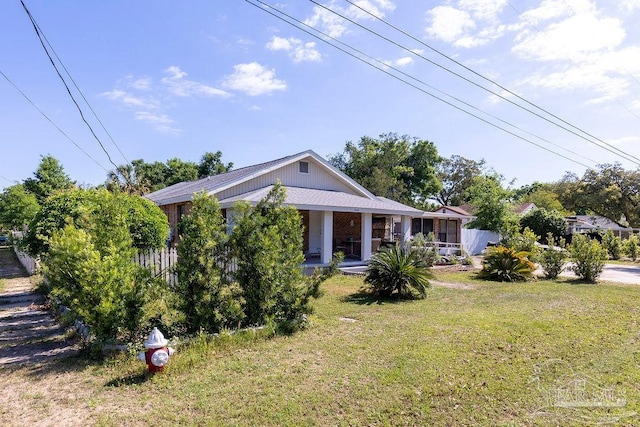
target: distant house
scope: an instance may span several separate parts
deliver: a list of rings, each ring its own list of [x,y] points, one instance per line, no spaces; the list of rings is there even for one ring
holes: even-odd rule
[[[624,239],[629,238],[632,233],[638,233],[640,229],[636,229],[624,226],[607,218],[595,215],[576,215],[566,217],[568,234],[596,232],[606,232],[607,230],[611,230],[619,237]]]
[[[304,228],[304,251],[308,260],[315,258],[322,263],[328,263],[335,251],[343,251],[347,259],[368,260],[384,240],[392,241],[394,237],[405,241],[411,238],[413,219],[422,219],[425,213],[412,207],[381,197],[377,197],[333,166],[313,151],[309,150],[279,159],[230,171],[226,173],[188,182],[179,183],[152,193],[146,196],[160,207],[168,217],[174,244],[177,239],[178,224],[181,217],[189,212],[193,194],[204,190],[210,195],[217,196],[227,221],[232,221],[232,210],[235,203],[243,200],[255,205],[268,193],[276,182],[280,181],[286,191],[286,205],[296,206],[302,216]],[[451,240],[447,224],[446,238]],[[399,226],[394,229],[396,220]]]

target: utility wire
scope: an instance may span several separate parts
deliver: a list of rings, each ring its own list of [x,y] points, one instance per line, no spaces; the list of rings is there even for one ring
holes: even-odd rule
[[[379,67],[352,53],[305,29],[281,17],[285,16],[305,26],[309,26],[274,7],[260,0],[255,0],[258,4],[253,3],[252,0],[246,0],[244,1],[259,9],[293,26],[319,40],[368,65],[409,86],[471,116],[485,123],[544,150],[577,164],[585,167],[591,169],[592,167],[576,160],[554,151],[500,126],[484,118],[450,102],[420,87],[405,80],[381,67]],[[320,31],[313,29],[317,32],[330,39],[331,37]],[[282,15],[278,15],[267,9],[271,9]]]
[[[110,163],[117,169],[118,166],[114,163],[110,155],[99,138],[98,137],[92,127],[87,121],[81,108],[75,99],[70,89],[52,58],[44,42],[35,20],[22,0],[20,1],[31,22],[38,38],[48,58],[55,70],[57,75],[61,80],[78,111],[83,121],[89,129],[94,138],[98,143],[107,157]]]
[[[617,97],[610,93],[604,85],[600,85],[600,89],[604,92],[610,97],[618,104],[629,113],[635,117],[640,120],[640,116],[620,101]],[[546,38],[546,35],[533,23],[525,17],[521,19],[523,19],[537,32],[542,35]],[[520,18],[523,15],[511,2],[506,2],[516,13]],[[583,69],[583,67],[574,61],[571,56],[567,56],[567,58],[574,66],[578,68]],[[576,15],[576,13],[570,5],[565,1],[566,6]],[[637,82],[634,76],[628,73],[630,77],[631,77]]]
[[[94,110],[73,78],[44,33],[37,23],[34,25],[36,25],[40,33],[53,53],[58,62],[69,78],[78,92],[81,96],[85,103],[89,108],[91,112],[102,128],[118,151],[121,155],[127,164],[130,163],[124,154]]]
[[[509,99],[502,95],[487,88],[436,62],[431,60],[420,54],[413,51],[405,46],[386,37],[314,0],[308,0],[316,5],[357,26],[422,59],[468,82],[473,85],[494,95],[544,120],[569,132],[582,139],[608,151],[633,163],[640,165],[640,158],[634,156],[621,150],[597,137],[564,120],[556,115],[522,97],[491,79],[486,77],[424,42],[398,27],[375,15],[349,0],[344,1],[359,9],[381,22],[458,65],[477,76],[493,84],[515,97],[567,125],[569,128],[558,123]],[[593,140],[599,141],[602,145]],[[585,137],[586,134],[589,138]]]
[[[504,120],[473,105],[459,98],[449,94],[395,67],[369,55],[361,50],[347,44],[334,37],[327,34],[296,18],[281,11],[277,11],[298,24],[302,25],[331,40],[351,50],[356,52],[369,60],[378,63],[384,68],[389,68],[402,75],[435,91],[468,107],[522,132],[579,157],[596,164],[597,162],[581,154],[566,148],[549,140],[534,134],[514,124]],[[268,7],[269,5],[259,0],[255,0]]]
[[[40,114],[64,136],[83,153],[97,165],[107,172],[109,171],[88,153],[67,134],[50,119],[20,88],[18,88],[15,84],[1,69],[0,74],[37,110]]]

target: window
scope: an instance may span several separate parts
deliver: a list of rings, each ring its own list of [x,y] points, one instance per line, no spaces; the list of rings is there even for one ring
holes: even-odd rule
[[[309,172],[309,162],[301,161],[299,163],[299,172],[301,173],[308,174]]]

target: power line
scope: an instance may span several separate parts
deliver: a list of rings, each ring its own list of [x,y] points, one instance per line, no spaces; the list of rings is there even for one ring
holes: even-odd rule
[[[267,10],[263,6],[276,11],[280,14],[308,27],[307,25],[276,8],[259,0],[253,0],[262,5],[256,4],[249,0],[244,0],[249,4],[289,24],[327,44],[368,65],[406,84],[411,87],[432,97],[475,118],[528,143],[572,162],[590,169],[592,167],[576,160],[561,154],[521,136],[467,110],[441,98],[418,86],[402,79],[402,78],[387,71],[383,68],[379,67],[336,45],[302,28],[278,15]],[[313,30],[332,40],[332,37],[318,30]],[[358,49],[349,47],[355,51]],[[476,110],[483,111],[474,107]]]
[[[44,33],[37,23],[36,24],[40,33],[43,37],[49,47],[76,89],[81,96],[85,103],[89,108],[93,115],[116,148],[123,158],[127,164],[129,162],[124,154],[94,110],[73,78]]]
[[[107,172],[109,171],[88,153],[67,134],[59,127],[37,106],[22,90],[18,88],[12,80],[0,69],[0,74],[37,110],[40,114],[64,136],[83,153],[97,165]]]
[[[94,138],[98,143],[107,157],[110,163],[116,168],[118,167],[113,161],[110,155],[99,138],[98,137],[92,127],[87,121],[81,108],[75,99],[70,89],[52,58],[43,40],[37,24],[35,20],[22,0],[20,1],[31,22],[38,38],[50,62],[54,68],[58,76],[61,80],[78,111],[83,121],[89,129]]]
[[[422,59],[466,81],[471,84],[496,96],[548,122],[569,132],[582,139],[608,151],[633,163],[640,165],[640,158],[634,156],[619,149],[612,145],[572,124],[543,108],[531,102],[493,80],[479,73],[467,66],[452,58],[400,28],[373,14],[350,0],[345,1],[381,22],[426,47],[436,53],[486,81],[490,82],[511,95],[554,118],[585,135],[583,135],[533,111],[465,77],[460,74],[417,53],[403,45],[388,38],[314,0],[308,0],[316,5],[357,26]],[[599,144],[593,140],[598,141],[604,145]],[[586,134],[589,138],[585,137]]]

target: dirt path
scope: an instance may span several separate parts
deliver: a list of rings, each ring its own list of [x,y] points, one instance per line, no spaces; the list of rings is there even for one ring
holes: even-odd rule
[[[53,315],[43,305],[43,297],[34,292],[33,283],[14,255],[11,248],[0,248],[0,279],[4,279],[4,288],[0,293],[0,366],[7,366],[47,361],[54,357],[65,357],[76,353],[76,348],[65,337],[65,328],[57,324]]]

